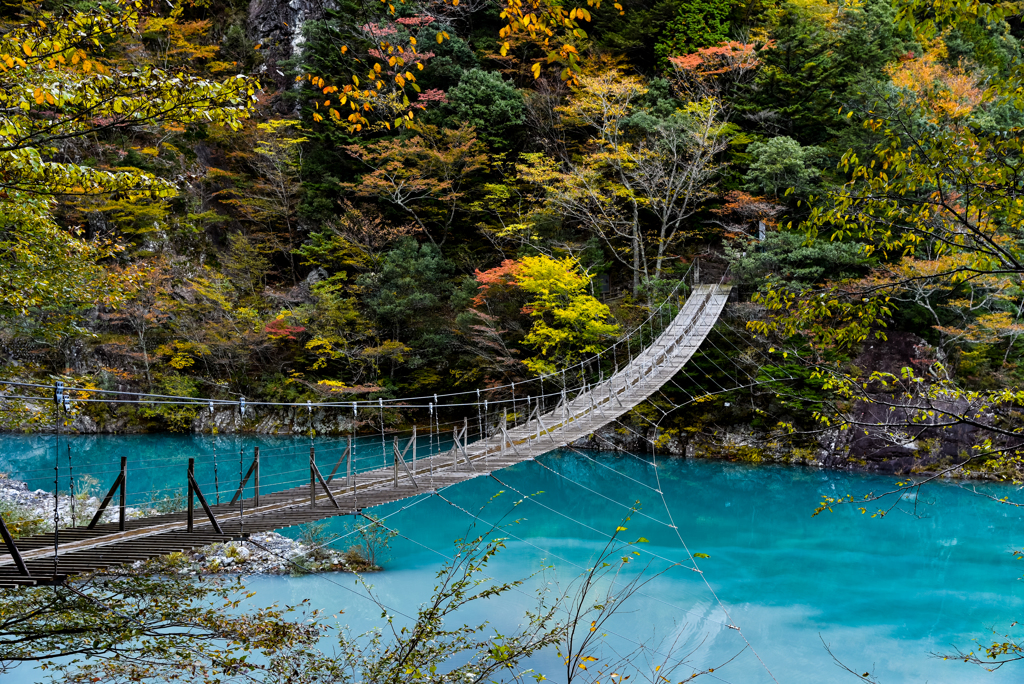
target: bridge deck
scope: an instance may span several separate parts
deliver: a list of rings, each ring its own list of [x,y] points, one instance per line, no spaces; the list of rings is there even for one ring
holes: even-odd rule
[[[33,535],[16,541],[30,574],[21,577],[11,555],[0,554],[0,587],[52,583],[62,576],[96,570],[225,541],[359,511],[438,489],[533,458],[587,436],[612,422],[648,398],[675,375],[695,353],[719,317],[729,295],[729,286],[703,285],[696,288],[677,315],[657,339],[618,373],[541,416],[534,414],[526,422],[485,439],[416,460],[412,467],[415,483],[402,470],[396,486],[393,465],[354,475],[352,485],[342,477],[328,484],[339,507],[335,508],[321,487],[317,486],[313,506],[308,484],[260,496],[258,503],[251,497],[240,505],[222,504],[211,507],[223,533],[217,533],[199,508],[196,512],[194,532],[187,532],[187,513],[180,512],[126,521],[124,532],[114,523],[101,524],[92,529],[61,529],[57,576],[54,572],[54,534]]]

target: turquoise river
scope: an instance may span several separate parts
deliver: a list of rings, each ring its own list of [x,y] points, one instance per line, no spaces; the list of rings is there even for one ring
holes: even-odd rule
[[[616,526],[627,526],[626,536],[647,538],[635,567],[655,576],[610,625],[608,648],[626,652],[641,642],[666,651],[672,642],[689,652],[693,668],[717,667],[705,680],[735,684],[856,682],[857,678],[839,668],[823,644],[854,670],[873,673],[880,682],[1008,682],[1022,679],[1024,666],[1011,664],[996,672],[936,657],[1013,630],[1014,621],[1024,616],[1023,566],[1010,552],[1024,545],[1022,511],[948,483],[930,485],[884,518],[872,518],[849,506],[812,516],[822,496],[861,495],[890,488],[897,478],[804,468],[658,458],[655,466],[649,455],[560,451],[497,473],[499,479],[480,477],[444,490],[441,497],[426,495],[375,510],[403,535],[393,542],[386,570],[369,578],[379,599],[397,613],[411,614],[429,595],[437,571],[457,539],[502,518],[519,520],[504,531],[509,544],[488,569],[489,576],[503,580],[530,576],[524,591],[466,608],[462,622],[490,620],[497,630],[511,629],[534,604],[533,591],[544,583],[565,585],[598,553]],[[308,440],[226,436],[78,436],[55,443],[54,435],[0,435],[0,472],[28,481],[30,488],[54,491],[54,458],[58,458],[59,489],[67,490],[70,462],[78,489],[89,484],[100,494],[112,483],[120,456],[128,457],[129,505],[175,495],[184,485],[186,459],[196,457],[197,476],[207,494],[226,496],[239,480],[239,450],[249,459],[254,446],[261,446],[264,488],[278,489],[308,480]],[[301,577],[265,576],[248,578],[258,603],[293,603],[306,597],[358,633],[380,623],[380,612],[350,574],[331,573]],[[381,463],[381,441],[360,440],[356,464],[365,469]],[[328,439],[316,441],[320,470],[332,468],[344,443]],[[554,682],[564,679],[558,658],[551,652],[530,663]],[[12,684],[47,680],[42,672],[23,666],[4,678]],[[698,562],[704,574],[668,562],[687,559],[680,537],[692,552],[710,556]],[[989,495],[1024,498],[1015,486],[971,484]],[[621,520],[635,501],[642,509],[626,524]]]

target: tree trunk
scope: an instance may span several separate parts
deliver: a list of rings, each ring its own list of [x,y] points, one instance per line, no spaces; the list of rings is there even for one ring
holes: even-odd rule
[[[633,288],[632,286],[634,297],[638,294],[640,286],[640,252],[639,239],[637,233],[635,232],[632,240],[633,262]]]
[[[145,342],[144,333],[142,329],[138,327],[137,333],[143,357],[148,389],[152,391],[152,384],[150,366],[148,359],[148,351]]]

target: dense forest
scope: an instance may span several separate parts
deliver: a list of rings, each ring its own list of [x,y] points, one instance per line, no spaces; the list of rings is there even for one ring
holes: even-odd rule
[[[929,454],[937,461],[999,457],[1001,469],[1015,465],[1024,340],[1022,276],[1022,28],[1015,5],[889,0],[592,0],[578,7],[543,0],[251,1],[5,3],[0,40],[0,343],[3,380],[183,396],[295,402],[406,396],[501,386],[575,363],[611,344],[642,320],[687,273],[735,285],[728,318],[693,374],[662,394],[666,411],[699,396],[661,424],[663,437],[714,436],[730,425],[749,425],[764,443],[817,448],[836,425],[874,427],[852,454],[883,459]],[[79,405],[78,430],[192,430],[200,417],[195,409],[153,404],[111,407]],[[9,387],[0,413],[7,429],[48,429],[53,417]]]

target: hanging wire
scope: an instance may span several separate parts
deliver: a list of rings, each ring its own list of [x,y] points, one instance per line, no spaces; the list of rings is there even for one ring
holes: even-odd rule
[[[60,429],[62,421],[60,410],[66,402],[63,382],[57,382],[54,387],[55,417],[56,425],[54,451],[55,455],[54,466],[54,506],[53,510],[54,544],[53,572],[56,577],[58,573],[59,559],[59,457]]]
[[[70,507],[72,528],[77,528],[76,507],[73,465],[70,440],[67,440],[67,451],[69,475]]]
[[[239,531],[240,535],[244,533],[244,524],[243,520],[244,514],[244,490],[242,490],[244,474],[244,461],[243,448],[239,440],[239,473],[240,491],[238,496],[239,502]],[[239,409],[240,415],[239,422],[240,428],[244,419],[245,405],[244,398],[239,401]]]
[[[384,421],[384,412],[383,399],[379,400],[380,412],[380,420],[381,438],[382,452],[383,466],[387,467],[387,454]]]
[[[213,456],[214,482],[216,502],[219,506],[220,503],[219,496],[219,480],[217,454],[217,445],[216,440],[213,440]],[[212,402],[209,402],[208,408],[210,417],[211,428],[211,435],[213,435],[215,430],[215,410]]]

